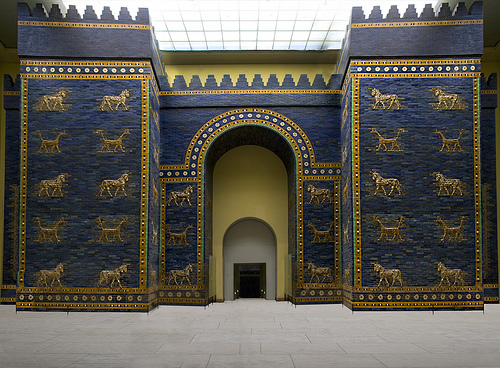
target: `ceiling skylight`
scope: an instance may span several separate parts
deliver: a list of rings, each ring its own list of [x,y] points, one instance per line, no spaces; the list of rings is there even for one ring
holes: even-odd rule
[[[432,3],[434,6],[436,0],[260,0],[144,0],[139,2],[135,0],[62,0],[64,6],[75,5],[82,16],[87,5],[92,5],[99,18],[104,6],[109,6],[116,19],[122,6],[127,8],[134,19],[139,7],[148,7],[155,33],[161,50],[166,51],[254,50],[340,50],[353,6],[362,6],[367,18],[374,6],[379,5],[385,18],[391,5],[397,5],[402,17],[409,3],[414,4],[419,15],[425,4]]]

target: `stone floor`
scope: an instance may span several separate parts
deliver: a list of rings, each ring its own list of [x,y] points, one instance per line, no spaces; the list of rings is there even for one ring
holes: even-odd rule
[[[500,367],[500,305],[486,305],[484,314],[480,311],[396,312],[353,312],[340,305],[326,305],[294,306],[285,302],[266,301],[261,299],[241,299],[236,301],[214,304],[206,308],[192,307],[162,306],[148,314],[128,313],[106,313],[16,312],[14,306],[0,306],[0,368],[56,367],[107,368],[205,367],[212,368],[234,367],[310,368],[335,367]]]

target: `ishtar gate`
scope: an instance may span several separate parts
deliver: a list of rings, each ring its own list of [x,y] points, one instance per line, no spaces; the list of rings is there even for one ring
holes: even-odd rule
[[[4,77],[4,107],[6,112],[3,276],[1,303],[16,305],[17,310],[106,311],[148,311],[160,305],[205,305],[249,296],[299,304],[341,303],[353,310],[389,310],[482,309],[485,303],[499,303],[495,149],[496,75],[482,76],[483,30],[483,6],[479,0],[468,7],[460,1],[453,10],[445,2],[436,13],[429,4],[419,14],[413,5],[384,14],[377,5],[372,9],[353,7],[335,74],[299,78],[240,74],[237,79],[197,76],[167,78],[148,9],[141,7],[134,18],[125,7],[117,15],[88,6],[82,15],[71,5],[64,15],[56,4],[49,10],[18,3],[18,52],[21,68],[18,78]]]

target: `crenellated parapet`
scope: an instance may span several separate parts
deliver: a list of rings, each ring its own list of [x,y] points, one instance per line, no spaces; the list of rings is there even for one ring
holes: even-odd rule
[[[307,74],[301,74],[298,80],[294,80],[292,74],[286,74],[280,82],[276,74],[270,74],[266,81],[261,74],[256,74],[252,77],[241,73],[236,80],[233,80],[229,74],[224,74],[221,80],[217,80],[214,75],[209,75],[203,83],[199,75],[193,75],[188,83],[183,75],[176,75],[171,85],[169,84],[167,90],[174,91],[216,90],[244,90],[267,89],[303,89],[326,90],[336,90],[340,89],[340,80],[339,75],[324,76],[318,73],[311,82]]]
[[[164,69],[159,48],[150,19],[148,8],[140,8],[134,20],[127,7],[122,7],[119,13],[115,16],[106,5],[99,16],[97,11],[91,6],[87,6],[83,14],[79,14],[75,6],[70,5],[65,15],[56,3],[48,10],[41,4],[37,4],[32,10],[27,3],[18,3],[18,55],[22,58],[40,57],[61,58],[100,59],[113,58],[151,60],[157,76],[164,76]]]
[[[452,55],[457,56],[481,56],[483,51],[483,34],[482,1],[476,1],[468,9],[464,2],[459,2],[452,11],[448,3],[442,4],[436,13],[430,4],[426,5],[419,15],[414,5],[410,5],[403,11],[392,5],[386,17],[382,14],[380,6],[376,6],[370,11],[364,11],[362,7],[353,7],[350,22],[343,45],[342,57],[338,64],[340,73],[344,73],[350,58],[365,57],[440,57]]]

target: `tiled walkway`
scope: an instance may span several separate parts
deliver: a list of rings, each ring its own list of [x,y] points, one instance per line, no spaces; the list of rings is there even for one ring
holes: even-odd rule
[[[207,367],[212,368],[237,367],[308,368],[337,367],[500,367],[500,305],[486,305],[484,315],[481,311],[400,312],[354,312],[340,305],[294,306],[288,303],[251,299],[241,299],[236,301],[214,304],[206,308],[162,306],[148,314],[124,313],[87,313],[21,312],[16,315],[14,306],[0,306],[0,368],[59,367],[104,368]]]

